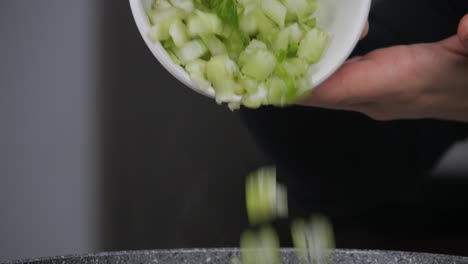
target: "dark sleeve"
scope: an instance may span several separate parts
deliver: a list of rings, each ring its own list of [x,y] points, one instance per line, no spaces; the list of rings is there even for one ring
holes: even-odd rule
[[[297,199],[309,205],[322,206],[313,208],[326,212],[331,208],[351,208],[355,211],[357,205],[371,205],[389,197],[401,190],[411,188],[418,179],[427,175],[444,153],[456,142],[466,137],[468,125],[460,123],[431,120],[422,120],[383,122],[378,122],[358,113],[299,107],[292,107],[284,109],[266,107],[259,110],[241,110],[242,117],[259,144],[279,169],[279,178],[287,184]],[[446,1],[436,0],[374,0],[370,20],[370,32],[368,38],[359,44],[354,54],[366,53],[373,49],[401,44],[437,41],[454,34],[457,28],[458,22],[467,9],[468,0],[452,0],[448,6]]]

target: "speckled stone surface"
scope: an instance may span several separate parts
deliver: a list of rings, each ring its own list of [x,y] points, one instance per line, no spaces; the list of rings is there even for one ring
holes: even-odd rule
[[[232,257],[239,256],[239,250],[235,249],[194,249],[190,250],[166,250],[104,253],[80,256],[69,256],[57,257],[46,259],[34,259],[23,261],[17,261],[7,262],[3,264],[21,264],[25,263],[44,264],[131,264],[224,264],[229,264]],[[415,253],[401,252],[377,251],[341,250],[336,250],[332,255],[331,264],[468,264],[468,257],[463,257]],[[296,264],[297,260],[294,253],[291,249],[282,249],[283,264]]]

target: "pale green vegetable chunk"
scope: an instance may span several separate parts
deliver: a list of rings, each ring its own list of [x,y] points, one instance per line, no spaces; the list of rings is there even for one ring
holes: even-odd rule
[[[206,69],[207,61],[199,59],[196,59],[186,64],[186,69],[189,74],[191,78],[201,89],[206,91],[207,90],[211,87],[211,83],[207,80],[206,75]]]
[[[294,23],[288,26],[288,27],[290,39],[289,39],[291,44],[297,44],[301,41],[303,36],[304,36],[304,33],[300,27],[298,23]]]
[[[304,58],[310,63],[314,64],[319,61],[327,46],[329,41],[328,35],[322,31],[316,28],[314,28],[306,34],[304,38],[302,39],[297,53],[300,58]]]
[[[183,10],[187,13],[189,13],[193,11],[194,9],[194,5],[192,0],[170,0],[170,2],[172,5],[173,6],[179,8]]]
[[[215,14],[203,12],[195,9],[194,13],[189,16],[187,20],[188,32],[192,37],[201,36],[209,34],[214,34],[221,35],[223,32],[223,25],[221,19],[217,16]]]
[[[182,64],[185,64],[191,61],[199,58],[203,56],[208,50],[201,40],[193,40],[189,42],[188,42],[179,48],[175,50],[175,53]]]
[[[277,0],[262,0],[261,6],[263,11],[267,17],[274,21],[276,24],[282,28],[285,24],[286,15],[287,11],[286,7]]]
[[[211,58],[208,62],[206,68],[207,76],[208,80],[212,83],[216,93],[216,100],[219,102],[228,102],[231,98],[237,94],[242,92],[242,86],[233,79],[238,74],[239,70],[235,62],[230,59],[228,55],[219,55]]]
[[[218,55],[227,54],[227,49],[223,42],[215,36],[213,35],[204,35],[206,36],[202,36],[202,39],[204,43],[205,43],[209,50],[211,55],[214,56]]]
[[[186,27],[182,21],[178,20],[175,20],[171,25],[169,29],[169,34],[177,47],[179,47],[185,44],[189,39],[189,37],[187,33]]]
[[[276,66],[276,59],[274,54],[266,49],[257,49],[252,51],[252,53],[248,55],[243,63],[241,70],[244,74],[257,80],[260,81],[266,80],[274,70]]]
[[[284,0],[283,2],[286,7],[289,11],[295,15],[300,19],[307,17],[314,13],[317,9],[317,5],[315,1],[313,0]]]
[[[277,217],[287,217],[287,201],[286,188],[283,186],[278,184],[276,180],[276,169],[273,167],[265,167],[253,172],[246,178],[246,199],[247,213],[249,221],[252,225],[266,223]],[[278,196],[278,189],[281,192]]]
[[[282,50],[287,51],[289,43],[290,31],[288,28],[285,28],[278,32],[274,38],[273,45],[272,43],[272,48],[274,51],[278,51]]]
[[[300,219],[294,221],[291,227],[291,231],[294,245],[298,259],[303,264],[323,264],[327,263],[330,250],[335,247],[333,230],[331,224],[328,219],[321,215],[314,215],[307,221]]]
[[[280,246],[279,239],[274,229],[268,226],[262,228],[257,232],[251,231],[247,231],[242,234],[241,239],[241,249],[243,264],[280,264],[280,252],[279,250]]]
[[[172,24],[177,21],[182,21],[185,15],[183,10],[177,8],[169,7],[170,8],[165,8],[155,11],[151,13],[152,20],[154,24],[150,29],[149,36],[155,41],[166,40],[170,38],[169,31]]]

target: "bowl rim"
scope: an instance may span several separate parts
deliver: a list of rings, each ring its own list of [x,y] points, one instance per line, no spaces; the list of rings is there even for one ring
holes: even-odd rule
[[[160,42],[155,42],[151,40],[148,34],[150,27],[146,16],[146,12],[142,3],[142,0],[129,0],[131,11],[139,32],[147,47],[158,61],[172,76],[185,85],[198,93],[213,99],[215,98],[215,92],[213,88],[206,90],[201,89],[194,83],[193,83],[188,74],[181,66],[174,63]],[[372,0],[361,0],[362,6],[362,14],[359,14],[356,28],[352,35],[353,39],[351,43],[340,56],[340,57],[330,64],[324,74],[318,76],[311,76],[313,84],[312,90],[329,78],[342,66],[352,53],[359,42],[362,33],[366,26],[372,3]],[[232,102],[236,103],[240,100],[233,100]]]

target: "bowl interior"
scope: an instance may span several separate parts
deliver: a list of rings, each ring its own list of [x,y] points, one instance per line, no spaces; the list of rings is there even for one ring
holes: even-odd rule
[[[331,40],[330,44],[321,61],[315,65],[314,70],[311,77],[314,84],[318,85],[332,75],[343,63],[347,59],[358,42],[359,38],[367,20],[369,12],[371,0],[318,0],[319,10],[317,14],[318,24],[330,34]],[[190,79],[188,75],[182,67],[173,63],[165,50],[160,43],[155,43],[149,38],[148,33],[150,26],[149,21],[146,15],[146,9],[150,8],[153,0],[130,0],[132,10],[136,23],[141,34],[147,45],[158,60],[170,73],[187,86],[205,95],[212,97],[215,95],[213,90],[206,92],[198,88]]]

